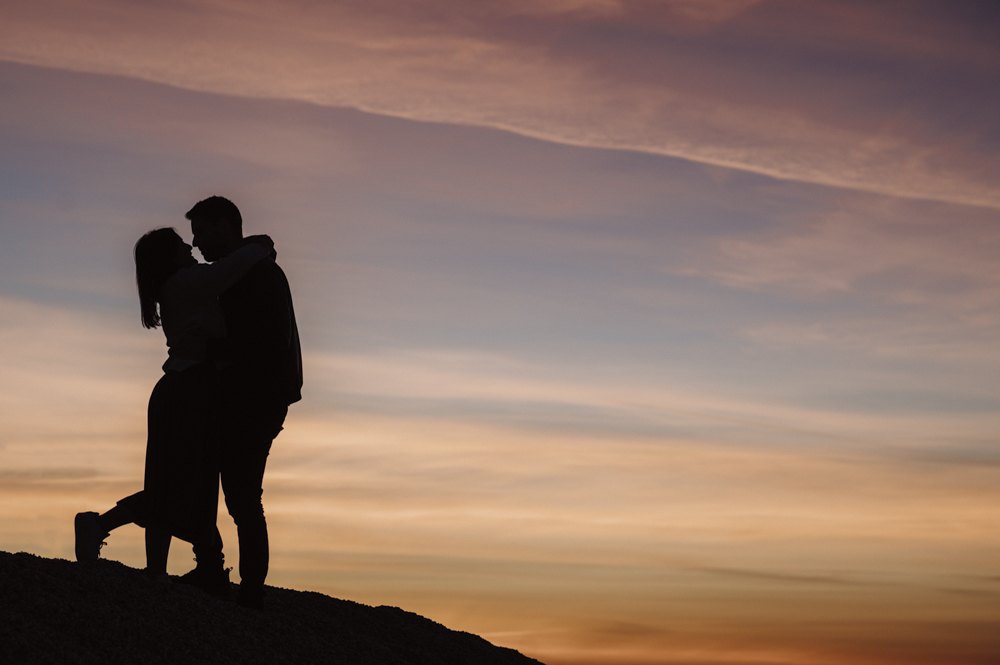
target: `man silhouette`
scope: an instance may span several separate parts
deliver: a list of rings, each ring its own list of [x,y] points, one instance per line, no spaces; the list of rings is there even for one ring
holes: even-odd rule
[[[209,351],[220,371],[221,385],[217,416],[218,465],[226,505],[238,529],[241,582],[237,601],[240,605],[261,609],[269,557],[269,544],[262,503],[262,482],[271,443],[281,430],[289,405],[301,399],[302,371],[300,347],[289,286],[284,273],[272,259],[260,260],[242,279],[219,298],[227,329],[227,337],[210,340]],[[239,248],[243,242],[241,214],[235,204],[222,197],[214,196],[197,203],[185,216],[191,223],[193,242],[207,261],[214,262]],[[217,552],[196,551],[198,565],[184,580],[210,589],[229,574],[222,569],[222,541],[217,538]]]

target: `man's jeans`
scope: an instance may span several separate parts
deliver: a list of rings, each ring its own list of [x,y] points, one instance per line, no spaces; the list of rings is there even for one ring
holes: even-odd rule
[[[227,409],[220,423],[222,427],[220,469],[222,486],[227,507],[237,527],[239,542],[241,588],[252,589],[262,587],[268,571],[269,551],[267,528],[262,503],[262,484],[267,458],[273,440],[282,429],[282,425],[287,413],[287,406],[243,406]],[[222,544],[221,537],[217,539],[217,552],[196,553],[200,562],[203,557],[209,562],[221,557]]]

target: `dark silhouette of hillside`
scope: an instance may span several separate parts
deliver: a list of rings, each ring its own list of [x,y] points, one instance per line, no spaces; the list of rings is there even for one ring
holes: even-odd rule
[[[421,616],[392,607],[372,607],[319,594],[269,587],[264,611],[243,608],[185,585],[148,580],[143,572],[106,559],[87,564],[0,551],[0,663],[7,665],[45,663],[149,664],[154,663],[275,664],[404,665],[527,665],[539,662],[468,633],[454,631]]]

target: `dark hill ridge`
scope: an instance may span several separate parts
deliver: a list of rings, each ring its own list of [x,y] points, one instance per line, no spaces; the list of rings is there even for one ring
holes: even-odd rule
[[[319,594],[269,587],[264,612],[248,610],[189,587],[148,580],[142,572],[112,561],[84,564],[20,553],[0,552],[0,663],[6,665],[43,663],[116,665],[145,663],[280,664],[335,663],[339,665],[527,665],[540,663],[513,650],[495,646],[475,635],[454,631],[421,616],[392,607],[372,607]]]

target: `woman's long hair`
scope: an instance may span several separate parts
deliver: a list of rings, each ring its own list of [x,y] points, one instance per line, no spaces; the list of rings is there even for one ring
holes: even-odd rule
[[[173,228],[159,228],[148,232],[139,239],[134,248],[134,256],[136,268],[136,279],[140,302],[142,322],[145,328],[154,328],[160,326],[161,322],[157,305],[160,298],[160,292],[165,282],[177,269],[175,259],[177,248],[183,241]]]

